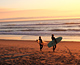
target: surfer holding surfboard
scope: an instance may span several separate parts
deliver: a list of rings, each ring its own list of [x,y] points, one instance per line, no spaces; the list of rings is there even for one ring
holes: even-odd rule
[[[57,44],[57,42],[55,38],[53,33],[51,38],[53,41],[54,39]],[[54,45],[53,48],[53,53],[55,51],[56,47],[56,45]]]

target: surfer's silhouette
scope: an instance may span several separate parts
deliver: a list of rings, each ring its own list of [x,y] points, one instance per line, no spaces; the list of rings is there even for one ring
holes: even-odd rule
[[[51,38],[53,41],[54,39],[56,43],[57,43],[57,42],[55,38],[53,33]],[[53,52],[54,52],[56,48],[56,44],[55,46],[53,46]]]
[[[39,39],[40,51],[42,51],[43,45],[40,43],[44,43],[42,41],[41,36],[39,36]]]

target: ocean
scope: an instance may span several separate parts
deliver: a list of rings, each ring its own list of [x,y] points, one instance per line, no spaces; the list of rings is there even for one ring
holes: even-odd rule
[[[5,22],[0,22],[0,39],[9,39],[13,40],[11,39],[16,40],[34,40],[38,39],[39,36],[42,36],[42,39],[45,41],[50,41],[51,40],[51,36],[53,33],[56,38],[58,37],[62,37],[63,38],[62,41],[80,41],[80,19],[65,19],[63,20],[42,20],[28,21],[19,21]]]

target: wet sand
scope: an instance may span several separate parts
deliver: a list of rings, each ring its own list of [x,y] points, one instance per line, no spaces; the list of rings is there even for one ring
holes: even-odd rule
[[[39,51],[39,44],[35,41],[30,41],[26,40],[28,41],[23,41],[9,40],[0,40],[0,65],[80,65],[80,42],[71,42],[65,41],[65,42],[63,41],[57,44],[57,47],[54,53],[51,46],[51,48],[49,48],[46,46],[44,46],[42,51],[43,52]]]

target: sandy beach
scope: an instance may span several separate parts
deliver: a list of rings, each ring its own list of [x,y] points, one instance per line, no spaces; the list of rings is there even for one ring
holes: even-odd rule
[[[0,40],[0,65],[80,65],[80,42],[75,42],[61,41],[61,42],[57,44],[57,48],[56,49],[54,53],[51,46],[49,49],[47,46],[44,46],[42,52],[39,50],[39,45],[35,40],[33,41],[26,40],[24,41],[17,40],[19,41],[15,40]]]

